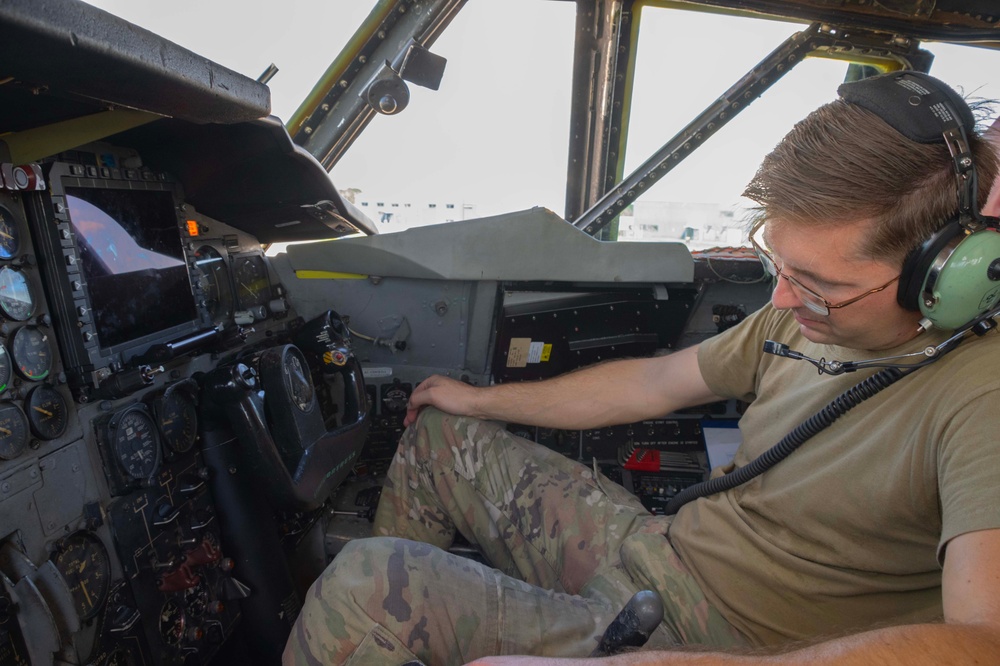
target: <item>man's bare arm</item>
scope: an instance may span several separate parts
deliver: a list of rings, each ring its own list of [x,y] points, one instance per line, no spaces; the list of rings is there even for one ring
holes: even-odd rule
[[[767,665],[780,666],[795,664],[852,666],[902,666],[952,664],[996,664],[1000,655],[1000,529],[968,533],[957,537],[949,543],[945,562],[942,587],[945,622],[941,624],[909,625],[873,630],[779,654],[765,655],[657,651],[630,653],[604,659],[557,659],[530,657],[493,657],[474,661],[468,666],[566,666],[573,663],[582,666],[649,666],[658,665],[704,666],[718,664],[745,666]]]
[[[587,429],[660,417],[675,410],[720,399],[706,386],[697,363],[697,346],[667,356],[615,361],[592,366],[545,381],[503,384],[489,387],[475,387],[440,376],[434,376],[419,385],[410,398],[406,423],[411,424],[421,406],[432,405],[450,413],[552,428]]]

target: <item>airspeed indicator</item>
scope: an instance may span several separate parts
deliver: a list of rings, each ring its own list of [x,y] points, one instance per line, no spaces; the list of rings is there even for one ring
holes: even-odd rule
[[[155,473],[160,461],[160,448],[155,423],[143,405],[133,405],[112,420],[110,426],[110,440],[114,454],[121,469],[127,477],[136,480],[150,479]]]

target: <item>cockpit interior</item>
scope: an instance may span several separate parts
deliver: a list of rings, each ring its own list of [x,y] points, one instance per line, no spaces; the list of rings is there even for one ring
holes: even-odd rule
[[[846,76],[866,68],[931,68],[924,39],[996,48],[1000,13],[987,0],[877,1],[770,0],[649,2],[578,0],[565,212],[538,208],[387,233],[338,188],[328,173],[373,119],[405,110],[409,86],[438,87],[445,63],[432,44],[466,3],[462,0],[381,0],[301,108],[287,123],[272,115],[268,85],[227,68],[113,15],[77,0],[7,0],[0,10],[0,666],[277,664],[305,591],[346,542],[368,535],[383,476],[403,428],[407,397],[418,383],[435,372],[478,385],[541,379],[610,358],[670,353],[731,327],[769,300],[771,282],[750,249],[728,246],[693,252],[682,241],[614,242],[620,214],[807,55],[840,59]],[[802,21],[809,26],[782,43],[629,174],[620,159],[639,14],[669,7]],[[509,424],[508,429],[599,468],[657,512],[679,491],[707,477],[712,456],[729,446],[742,405],[733,400],[649,421],[596,430],[560,431]]]

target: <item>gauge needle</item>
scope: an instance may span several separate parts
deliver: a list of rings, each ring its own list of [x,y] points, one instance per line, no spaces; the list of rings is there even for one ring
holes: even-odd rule
[[[41,407],[37,406],[33,406],[33,409],[46,416],[51,418],[53,415],[53,413]]]
[[[12,431],[8,429],[1,427],[0,426],[0,431],[3,435],[8,436],[12,434]]]
[[[80,584],[80,588],[83,592],[87,600],[88,606],[93,606],[93,601],[90,596],[86,588],[86,582],[81,580]]]
[[[85,570],[87,562],[88,561],[84,560],[80,564],[78,568],[78,573],[82,573]]]
[[[251,287],[247,286],[246,284],[241,282],[240,285],[242,287],[250,294],[253,296],[254,292]]]
[[[0,231],[0,236],[2,236],[9,239],[12,238],[13,238],[13,236],[1,230]]]

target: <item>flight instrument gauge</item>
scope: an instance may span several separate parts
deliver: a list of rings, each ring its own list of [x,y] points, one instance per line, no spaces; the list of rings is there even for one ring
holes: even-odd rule
[[[144,406],[136,403],[114,417],[108,425],[108,435],[107,440],[122,472],[131,480],[141,480],[150,479],[155,473],[160,461],[160,451],[155,422]]]
[[[29,437],[27,420],[21,409],[13,403],[0,404],[0,459],[10,460],[20,455],[26,449]]]
[[[107,549],[97,535],[84,529],[70,535],[61,541],[52,555],[51,559],[68,584],[77,611],[82,621],[90,620],[98,614],[108,598],[111,580],[110,561]]]
[[[25,403],[25,410],[32,433],[41,440],[52,440],[58,438],[65,432],[68,424],[68,403],[61,393],[52,386],[46,383],[37,386],[28,393]]]
[[[6,390],[10,383],[12,376],[12,364],[11,359],[4,346],[0,343],[0,393]]]
[[[233,296],[228,267],[225,261],[219,252],[210,246],[202,246],[195,254],[195,263],[200,273],[198,280],[206,308],[214,322],[226,321],[231,317],[233,309]]]
[[[241,310],[256,310],[261,306],[265,306],[271,299],[271,291],[266,261],[262,255],[252,255],[235,259],[233,275],[237,293],[237,299]]]
[[[14,258],[17,254],[19,250],[20,238],[18,228],[17,219],[14,215],[7,207],[0,205],[0,259],[7,260]]]
[[[35,326],[23,326],[14,333],[11,345],[11,352],[16,370],[21,376],[30,381],[39,381],[47,377],[51,369],[52,353],[48,335]]]
[[[161,435],[165,444],[170,451],[179,454],[187,453],[196,443],[198,432],[198,422],[197,407],[193,397],[189,391],[172,387],[153,401],[154,410]]]
[[[26,275],[19,270],[6,266],[0,269],[0,308],[7,317],[16,321],[23,321],[29,319],[35,310],[35,302]]]

